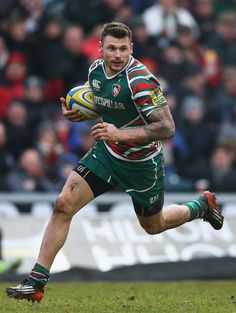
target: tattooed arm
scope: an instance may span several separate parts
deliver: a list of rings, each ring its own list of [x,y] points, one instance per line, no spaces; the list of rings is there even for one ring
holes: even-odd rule
[[[148,138],[153,141],[158,140],[164,140],[169,138],[173,136],[175,131],[175,125],[171,114],[168,106],[164,106],[159,108],[154,111],[149,115],[149,120],[152,122],[148,125],[144,127],[146,133]]]
[[[168,105],[160,107],[153,111],[148,117],[151,122],[149,125],[139,127],[131,128],[118,129],[115,125],[107,123],[99,123],[92,127],[92,136],[96,139],[112,141],[117,141],[139,143],[141,144],[159,140],[164,140],[172,137],[175,131],[175,125],[171,114]]]

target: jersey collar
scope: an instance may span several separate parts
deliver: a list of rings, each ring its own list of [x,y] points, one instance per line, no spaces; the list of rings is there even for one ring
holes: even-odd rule
[[[133,61],[134,61],[134,57],[131,55],[125,67],[119,72],[112,76],[107,76],[105,69],[104,62],[104,60],[102,60],[102,66],[104,74],[106,77],[106,79],[112,79],[128,68]]]

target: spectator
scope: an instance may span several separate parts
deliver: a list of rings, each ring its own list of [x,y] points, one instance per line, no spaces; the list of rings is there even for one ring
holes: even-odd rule
[[[219,85],[221,78],[221,66],[219,58],[215,50],[206,47],[200,44],[192,31],[189,27],[183,26],[179,26],[177,30],[177,35],[176,39],[177,43],[181,49],[182,54],[184,57],[186,64],[193,65],[198,65],[202,67],[204,75],[205,75],[208,85],[212,87],[215,87]]]
[[[78,85],[87,80],[87,73],[89,65],[88,58],[82,51],[82,44],[84,36],[84,31],[81,26],[69,24],[65,28],[62,40],[62,51],[61,53],[65,55],[61,61],[61,65],[63,64],[62,74],[66,92],[74,86]]]
[[[14,165],[14,159],[7,149],[7,136],[6,129],[4,123],[0,121],[0,174],[1,172],[0,179],[0,191],[5,191],[6,189],[6,184],[5,180],[6,176],[9,171]]]
[[[16,192],[27,192],[46,191],[51,192],[55,190],[54,184],[46,177],[41,157],[38,151],[34,149],[25,149],[22,153],[19,159],[18,166],[10,171],[7,177],[7,185],[9,190]]]
[[[229,146],[225,145],[216,145],[211,153],[210,162],[205,164],[202,168],[195,168],[195,178],[198,178],[195,183],[196,187],[201,183],[202,179],[205,181],[205,187],[206,187],[217,192],[236,192],[236,178],[235,155],[235,150]]]
[[[158,52],[156,48],[155,42],[153,40],[149,35],[147,31],[147,29],[144,23],[141,19],[138,19],[135,23],[133,27],[133,40],[135,48],[133,55],[136,58],[150,57],[155,58],[158,56]]]
[[[216,15],[214,5],[215,0],[194,0],[193,3],[193,9],[192,11],[195,19],[199,26],[200,30],[200,36],[199,41],[205,45],[208,41],[209,37],[214,33],[215,29]]]
[[[103,11],[103,4],[101,0],[97,1],[91,0],[82,1],[72,0],[67,0],[65,4],[64,15],[69,22],[70,20],[70,23],[78,24],[82,25],[86,33],[90,33],[94,26],[95,25],[101,22],[103,22],[101,15]]]
[[[7,138],[8,136],[7,145],[8,150],[16,161],[22,152],[22,151],[31,146],[32,140],[32,133],[29,125],[28,113],[25,107],[23,102],[20,100],[15,100],[10,103],[9,108],[7,112],[6,118],[4,121],[6,126]]]
[[[72,54],[76,55],[80,55],[81,51],[81,46],[84,36],[84,31],[82,27],[78,25],[74,24],[70,24],[65,27],[62,40],[63,44],[64,47],[69,50]]]
[[[34,37],[32,37],[29,33],[26,28],[26,18],[23,14],[18,11],[13,11],[13,12],[10,16],[10,22],[7,31],[7,44],[8,46],[10,51],[17,51],[21,52],[25,56],[27,63],[28,68],[28,72],[32,72],[35,71],[35,58],[34,60],[35,52],[35,42]]]
[[[45,83],[45,99],[50,102],[57,101],[62,94],[64,94],[64,85],[62,76],[64,69],[63,67],[64,63],[63,61],[65,56],[62,47],[62,36],[64,28],[64,21],[61,17],[53,16],[49,16],[43,20],[42,19],[37,39],[37,72],[40,77],[42,77]]]
[[[193,96],[200,99],[205,105],[205,118],[208,118],[208,123],[212,123],[216,121],[215,113],[213,116],[209,113],[211,109],[212,104],[211,104],[213,96],[210,89],[208,87],[206,77],[202,68],[198,65],[189,65],[185,70],[180,84],[177,90],[177,97],[180,104],[178,107],[178,114],[182,115],[181,114],[181,107],[183,100],[186,96]]]
[[[158,71],[158,66],[156,61],[155,58],[149,57],[141,57],[140,60],[147,68],[152,74],[157,75]]]
[[[63,147],[58,137],[53,124],[51,121],[47,121],[49,122],[42,122],[39,126],[39,128],[36,137],[35,143],[36,148],[39,152],[41,154],[44,165],[45,165],[46,171],[47,176],[51,179],[53,179],[55,175],[55,167],[60,154],[64,152]]]
[[[76,155],[72,153],[63,153],[65,154],[61,154],[57,161],[56,168],[56,176],[55,180],[56,190],[59,191],[61,190],[65,183],[67,178],[72,170],[76,165],[79,161],[79,157]]]
[[[210,128],[209,124],[206,123],[205,116],[205,108],[204,104],[201,99],[194,96],[186,96],[183,100],[181,108],[181,113],[182,119],[178,126],[178,130],[182,135],[187,145],[188,153],[185,157],[179,160],[179,174],[189,179],[193,178],[192,175],[192,170],[197,169],[207,162],[209,156],[215,143],[214,141],[216,136],[215,132]]]
[[[168,41],[172,40],[176,37],[177,27],[179,25],[187,26],[191,28],[196,36],[199,32],[198,25],[189,11],[182,7],[178,6],[177,0],[156,0],[156,3],[152,6],[146,9],[143,13],[143,20],[147,28],[148,34],[154,37],[158,37],[158,40],[161,47],[165,46],[168,42]]]
[[[177,174],[181,172],[179,168],[182,164],[182,160],[185,160],[188,156],[189,152],[189,148],[187,144],[186,140],[181,132],[177,126],[174,136],[163,142],[163,152],[165,159],[166,181],[166,186],[168,190],[174,190],[178,185],[178,190],[182,190],[187,188],[187,190],[192,190],[193,186],[191,182],[184,179]],[[176,116],[178,109],[178,104],[177,100],[176,95],[170,87],[165,90],[164,93],[172,115],[176,122],[176,127],[178,121]]]
[[[70,137],[69,135],[70,141],[69,140],[70,148],[70,152],[77,153],[76,150],[79,149],[80,144],[80,140],[81,134],[83,131],[88,133],[90,131],[91,133],[91,129],[94,124],[94,122],[92,121],[83,121],[85,122],[75,123],[71,123],[70,121]]]
[[[231,115],[232,117],[234,113],[234,108],[236,101],[236,66],[226,66],[223,68],[223,72],[222,83],[221,88],[217,89],[217,90],[214,95],[213,100],[210,107],[211,111],[210,112],[211,116],[215,116],[216,120],[220,123],[224,120],[226,119],[230,119]]]
[[[29,33],[36,32],[38,28],[39,21],[43,14],[46,8],[45,3],[47,2],[40,0],[33,0],[35,1],[29,0],[21,0],[20,2],[20,6],[24,9],[27,14],[27,16],[25,20],[25,27],[26,29]]]
[[[38,76],[33,76],[31,75],[25,80],[24,89],[23,101],[28,113],[30,126],[32,132],[34,135],[38,126],[41,122],[43,120],[56,118],[59,111],[58,105],[53,102],[46,101],[45,96],[45,91],[44,89],[45,85],[43,80]]]
[[[101,58],[101,54],[99,51],[98,47],[98,43],[100,39],[100,36],[102,28],[102,24],[96,24],[87,38],[83,39],[81,45],[81,51],[89,60],[89,64],[90,64],[95,60],[99,58]]]
[[[24,80],[26,76],[27,70],[26,57],[20,52],[11,52],[8,57],[7,63],[5,67],[4,72],[0,77],[0,89],[1,99],[0,114],[0,118],[4,118],[8,109],[9,104],[13,99],[22,97],[24,92]]]
[[[215,31],[209,39],[208,43],[209,47],[210,47],[216,50],[220,58],[223,65],[232,65],[232,64],[236,65],[236,57],[235,59],[236,51],[236,26],[235,28],[236,12],[221,12],[218,16],[216,24]]]
[[[92,125],[90,124],[84,124],[84,126],[80,129],[78,141],[80,143],[71,151],[74,153],[80,158],[82,158],[95,143],[95,142],[92,136],[91,135],[91,129]]]
[[[38,77],[34,76],[29,76],[25,81],[24,95],[23,97],[25,106],[28,112],[30,120],[31,120],[33,124],[37,126],[38,122],[43,118],[43,112],[46,108],[47,107],[44,100],[44,85],[43,80]]]
[[[218,135],[218,140],[216,141],[220,144],[224,144],[232,147],[235,151],[236,154],[236,103],[235,101],[233,108],[233,113],[226,119],[221,123]]]
[[[163,78],[167,80],[170,85],[174,87],[171,87],[176,90],[176,91],[180,89],[180,84],[182,83],[183,75],[187,67],[186,61],[182,53],[181,49],[177,43],[173,41],[168,44],[162,52],[160,60],[158,64],[159,70],[160,75],[164,77]]]
[[[60,116],[61,117],[57,119],[54,124],[56,133],[59,140],[63,147],[63,151],[68,152],[70,152],[72,148],[71,135],[71,123],[69,122],[65,119]]]
[[[131,6],[124,0],[103,0],[101,1],[102,5],[102,12],[101,10],[102,17],[101,15],[102,22],[108,22],[115,21],[125,23],[129,25],[132,25],[132,23],[135,17],[135,13],[133,10],[132,6]]]

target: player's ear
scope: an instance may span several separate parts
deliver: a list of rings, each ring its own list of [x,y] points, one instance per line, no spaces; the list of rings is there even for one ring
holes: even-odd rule
[[[103,42],[99,41],[99,52],[102,53],[102,43]]]
[[[133,45],[134,47],[133,43],[130,44],[131,54],[133,53]]]

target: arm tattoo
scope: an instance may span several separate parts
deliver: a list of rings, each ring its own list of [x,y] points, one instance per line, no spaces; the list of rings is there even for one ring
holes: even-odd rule
[[[149,115],[149,119],[151,122],[150,124],[144,127],[145,132],[147,136],[150,141],[163,140],[167,139],[173,136],[173,135],[175,131],[175,125],[171,114],[168,106],[164,106],[159,108],[154,111]]]

